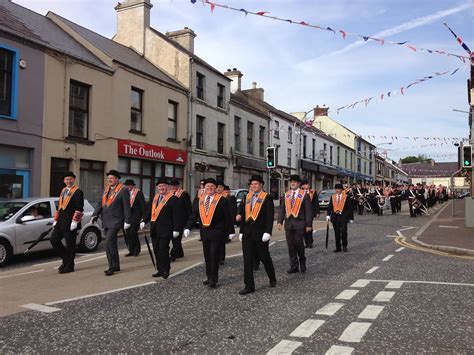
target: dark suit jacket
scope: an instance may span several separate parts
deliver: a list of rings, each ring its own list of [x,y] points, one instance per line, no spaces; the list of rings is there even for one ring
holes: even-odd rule
[[[203,226],[200,219],[199,208],[199,200],[196,199],[193,204],[193,210],[191,215],[186,224],[185,228],[191,230],[198,219],[200,223],[200,232],[202,241],[211,240],[220,240],[224,241],[228,239],[229,234],[235,234],[234,226],[234,222],[232,219],[228,202],[226,198],[220,198],[215,210],[211,225],[208,227]]]
[[[131,212],[130,203],[130,195],[128,190],[124,185],[115,198],[111,206],[102,206],[102,195],[93,214],[93,217],[101,216],[102,222],[102,227],[110,229],[117,228],[122,228],[124,223],[130,223]]]
[[[55,227],[62,231],[64,233],[70,231],[70,227],[75,211],[83,212],[84,200],[83,193],[81,189],[77,189],[74,194],[71,198],[65,210],[59,210],[57,225]],[[81,225],[79,222],[77,230],[81,230]]]
[[[180,208],[179,199],[175,196],[171,196],[164,206],[163,206],[161,211],[155,222],[151,222],[150,227],[150,233],[154,238],[172,239],[174,231],[179,231],[182,224],[181,219],[181,212]],[[148,223],[151,219],[152,208],[153,200],[149,203],[143,222]]]
[[[305,227],[312,227],[313,215],[313,209],[310,198],[309,194],[305,194],[298,214],[297,219],[291,215],[288,219],[286,216],[285,203],[285,197],[283,200],[281,205],[279,209],[278,222],[279,224],[283,224],[283,221],[285,221],[285,230],[296,229],[305,229]]]
[[[348,196],[346,196],[346,200],[343,209],[342,213],[338,214],[341,216],[337,219],[341,223],[346,223],[346,225],[349,221],[354,219],[353,208],[353,206]],[[336,218],[336,213],[334,213],[334,210],[332,200],[332,196],[331,196],[328,207],[327,211],[327,215],[331,217],[331,221],[333,224]]]
[[[230,210],[232,219],[234,222],[235,225],[235,221],[237,213],[238,206],[237,205],[237,200],[235,196],[229,195],[227,198],[228,203]]]
[[[239,214],[242,218],[240,226],[240,233],[243,234],[243,239],[252,238],[261,240],[263,234],[265,233],[272,234],[273,225],[274,217],[274,205],[272,196],[269,193],[265,198],[258,216],[255,222],[251,218],[246,222],[245,207],[245,199],[243,199],[239,207]]]
[[[131,205],[131,215],[130,220],[131,224],[139,224],[142,219],[145,213],[146,208],[146,204],[143,192],[139,190],[136,196],[134,202],[132,207]]]
[[[180,226],[178,230],[175,231],[180,231],[180,232],[184,229],[185,225],[189,218],[192,212],[192,205],[190,196],[188,192],[184,191],[183,191],[177,202],[179,207],[180,219]]]
[[[313,217],[320,214],[320,208],[319,203],[318,194],[315,190],[314,193],[313,198],[311,201],[312,206],[313,210]]]

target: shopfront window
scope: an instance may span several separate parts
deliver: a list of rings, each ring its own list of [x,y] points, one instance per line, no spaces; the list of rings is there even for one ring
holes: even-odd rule
[[[105,163],[97,161],[85,160],[80,160],[80,187],[84,194],[84,198],[88,200],[92,205],[96,204],[100,200],[104,186],[104,171]]]
[[[29,196],[30,158],[30,150],[26,149],[3,145],[0,145],[0,198],[23,198]]]

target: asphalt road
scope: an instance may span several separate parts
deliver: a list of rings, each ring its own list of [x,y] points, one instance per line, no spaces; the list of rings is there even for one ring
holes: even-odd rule
[[[186,258],[173,265],[174,275],[167,280],[153,279],[144,254],[137,258],[122,258],[122,272],[110,278],[104,277],[105,259],[101,258],[77,265],[77,272],[59,276],[51,266],[31,265],[0,272],[3,316],[1,320],[0,348],[2,352],[153,353],[307,353],[325,354],[330,349],[343,353],[366,354],[395,353],[447,353],[472,354],[474,347],[474,263],[473,259],[442,256],[421,250],[401,247],[391,235],[410,235],[428,221],[429,217],[413,219],[405,214],[394,216],[361,216],[349,228],[349,252],[333,254],[334,242],[332,238],[328,251],[324,249],[324,231],[317,231],[315,239],[315,249],[306,249],[308,270],[305,274],[287,275],[288,257],[286,244],[281,233],[274,233],[271,251],[277,274],[278,286],[270,289],[264,269],[256,272],[256,293],[241,297],[238,292],[243,286],[243,269],[240,243],[234,240],[229,246],[228,255],[233,255],[220,270],[220,286],[212,291],[201,284],[205,275],[199,241],[191,240],[185,244]],[[48,306],[39,310],[30,310],[20,306],[26,303]],[[8,299],[8,310],[3,313],[4,299]],[[140,286],[119,291],[113,290],[134,285]],[[36,270],[45,270],[23,275],[15,275]],[[315,226],[322,229],[325,223],[319,222]],[[99,292],[110,292],[99,295],[86,297]],[[84,298],[67,300],[79,296]]]

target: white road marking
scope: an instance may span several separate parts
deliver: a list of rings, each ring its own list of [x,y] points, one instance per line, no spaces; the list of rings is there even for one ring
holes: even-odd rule
[[[362,338],[368,330],[370,327],[372,323],[362,322],[352,322],[344,331],[340,337],[339,338],[340,341],[351,342],[360,342]]]
[[[318,310],[315,314],[320,315],[324,315],[331,316],[335,314],[338,310],[344,306],[344,304],[342,303],[328,303],[328,304]]]
[[[442,282],[428,281],[424,281],[396,280],[369,280],[372,282],[379,282],[388,283],[394,281],[406,283],[423,284],[445,285],[456,286],[461,286],[474,287],[474,284],[464,283],[458,283]]]
[[[389,302],[394,295],[396,293],[393,291],[381,291],[374,297],[373,301],[378,302]]]
[[[368,305],[358,316],[358,318],[364,319],[368,319],[373,320],[377,318],[384,308],[384,306],[370,305]]]
[[[377,266],[375,267],[374,267],[370,269],[365,273],[370,274],[371,274],[376,271],[379,267]]]
[[[325,322],[324,320],[314,319],[308,319],[299,325],[290,335],[290,336],[295,337],[310,337],[318,328],[322,326]]]
[[[388,283],[385,287],[387,289],[397,289],[402,288],[400,287],[404,284],[403,283],[402,281],[392,281]]]
[[[199,262],[176,272],[169,275],[169,278],[171,278],[190,270],[193,269],[193,268],[203,264],[203,262]]]
[[[6,275],[4,276],[0,276],[0,279],[13,277],[18,276],[20,276],[34,273],[43,272],[44,270],[40,269],[42,270],[35,270],[33,271],[20,273],[16,274]]]
[[[62,310],[59,308],[46,306],[46,305],[39,304],[33,303],[28,303],[30,304],[25,304],[20,306],[20,307],[29,309],[34,310],[45,313],[51,313],[56,312]]]
[[[360,279],[358,280],[349,287],[359,288],[362,288],[366,286],[370,283],[370,280]]]
[[[273,348],[269,351],[268,350],[267,355],[283,355],[290,354],[295,350],[302,344],[301,342],[285,340],[282,340]]]
[[[145,286],[152,285],[156,283],[155,281],[151,281],[149,282],[130,286],[116,289],[102,292],[98,293],[81,296],[76,297],[57,301],[45,303],[45,305],[52,305],[69,302],[83,299],[98,296],[117,292],[130,289],[137,288]]]
[[[339,299],[348,300],[352,299],[359,291],[360,290],[355,290],[347,289],[343,291],[339,294],[339,295],[335,297],[335,299]]]
[[[397,238],[400,236],[396,235],[386,235],[387,238]]]
[[[83,263],[88,262],[99,259],[106,257],[105,252],[103,255],[96,257],[85,260],[80,261],[76,261],[75,264],[79,264]],[[53,268],[55,269],[59,268],[57,267]]]
[[[349,355],[353,352],[354,348],[345,346],[341,346],[333,345],[326,353],[326,355]]]
[[[391,258],[395,255],[391,254],[389,255],[383,259],[381,260],[383,261],[387,261],[391,259]]]
[[[460,228],[457,226],[442,225],[437,226],[440,228],[456,229]]]
[[[401,247],[396,250],[394,251],[396,252],[400,252],[404,250],[405,248],[406,247]]]

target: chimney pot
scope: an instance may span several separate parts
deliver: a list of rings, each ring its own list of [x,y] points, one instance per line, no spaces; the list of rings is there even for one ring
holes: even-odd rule
[[[252,89],[256,89],[257,87],[257,82],[253,81],[255,82],[252,82]]]
[[[227,69],[227,71],[223,74],[227,77],[232,80],[230,88],[231,93],[236,93],[236,92],[241,90],[241,77],[243,76],[241,72],[235,68],[231,69]]]

